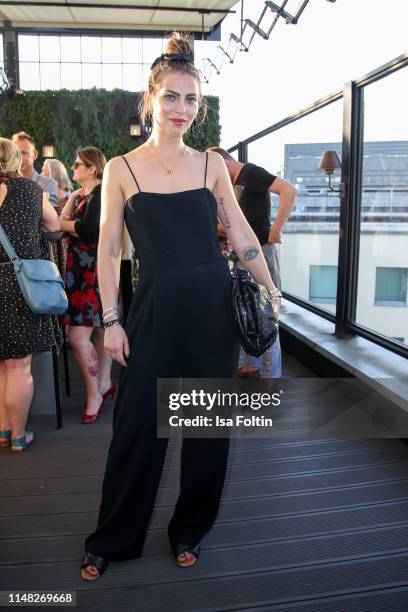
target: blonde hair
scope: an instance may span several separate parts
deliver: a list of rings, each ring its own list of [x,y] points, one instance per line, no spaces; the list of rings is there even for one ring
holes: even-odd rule
[[[50,177],[54,179],[58,184],[59,189],[66,191],[72,191],[72,184],[69,177],[66,169],[63,163],[57,159],[51,158],[45,160],[44,164],[49,170]]]
[[[150,73],[148,83],[148,89],[144,93],[139,104],[139,112],[142,123],[146,125],[148,117],[152,115],[152,100],[165,73],[173,72],[188,74],[196,78],[198,83],[200,96],[199,101],[203,108],[203,115],[205,116],[207,108],[202,98],[200,76],[199,72],[193,63],[192,54],[192,48],[187,36],[177,32],[173,32],[165,48],[165,54],[183,54],[190,55],[191,61],[180,61],[163,58],[153,67]]]
[[[87,146],[89,147],[84,147],[78,150],[76,154],[87,167],[89,167],[93,165],[96,169],[96,175],[95,175],[98,179],[102,179],[104,168],[107,162],[105,157],[102,151],[96,147],[92,146]]]
[[[29,141],[33,146],[36,150],[36,145],[35,141],[33,137],[27,133],[23,131],[13,134],[12,139],[13,143],[14,142],[25,140]]]
[[[0,176],[6,178],[17,178],[21,176],[20,169],[19,171],[21,160],[21,153],[19,149],[11,140],[0,137]]]

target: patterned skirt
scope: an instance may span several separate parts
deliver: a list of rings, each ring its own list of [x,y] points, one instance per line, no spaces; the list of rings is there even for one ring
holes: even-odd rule
[[[100,296],[97,274],[97,244],[88,244],[81,242],[78,238],[70,237],[68,244],[66,264],[65,287],[69,304],[68,309],[64,317],[65,324],[70,325],[93,327],[102,327],[102,306]]]

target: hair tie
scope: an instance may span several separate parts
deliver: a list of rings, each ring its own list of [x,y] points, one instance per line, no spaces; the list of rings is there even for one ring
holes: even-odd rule
[[[183,63],[192,63],[192,55],[191,51],[186,53],[166,53],[161,55],[155,59],[151,66],[152,71],[161,61],[165,61],[174,62],[172,61]]]

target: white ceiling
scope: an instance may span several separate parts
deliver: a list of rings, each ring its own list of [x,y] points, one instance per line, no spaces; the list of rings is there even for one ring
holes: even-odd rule
[[[57,0],[51,1],[61,6],[46,6],[51,0],[38,0],[32,3],[37,6],[24,6],[17,0],[11,0],[7,5],[0,4],[0,21],[9,20],[14,28],[52,29],[53,28],[143,30],[180,30],[192,32],[202,32],[202,15],[197,12],[184,11],[183,8],[230,10],[239,0]],[[210,13],[204,15],[204,31],[209,32],[224,17],[224,13]],[[157,7],[180,7],[180,10],[157,10]],[[144,6],[144,9],[118,8],[118,6]],[[81,3],[96,6],[80,7],[74,6]],[[109,8],[101,8],[97,5],[109,5]]]

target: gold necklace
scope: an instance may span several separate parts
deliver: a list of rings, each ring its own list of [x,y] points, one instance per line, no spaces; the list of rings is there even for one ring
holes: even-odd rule
[[[172,169],[168,168],[161,160],[159,155],[149,143],[148,145],[149,147],[152,151],[155,156],[156,156],[159,163],[166,171],[168,176],[171,176],[173,172],[174,172],[181,162],[181,161],[184,157],[186,150],[186,146],[184,143],[183,153],[180,158],[180,159]]]

